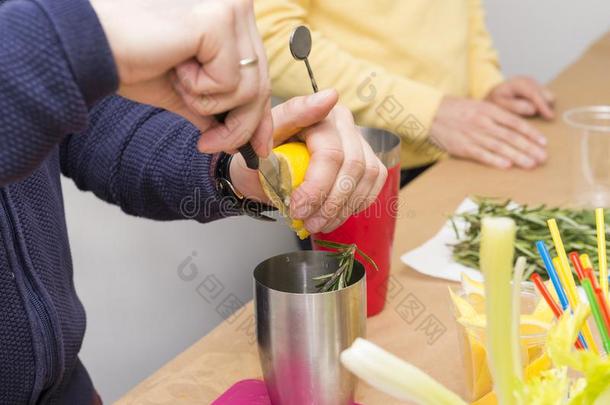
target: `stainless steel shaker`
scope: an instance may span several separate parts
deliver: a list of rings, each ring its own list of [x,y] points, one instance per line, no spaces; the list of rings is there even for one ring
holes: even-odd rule
[[[366,292],[364,267],[359,263],[355,262],[349,286],[338,291],[317,293],[319,282],[312,278],[334,272],[339,262],[327,252],[317,251],[300,251],[270,258],[257,266],[254,272],[257,336],[260,359],[265,380],[271,401],[275,405],[352,405],[356,380],[341,364],[339,358],[342,351],[350,346],[357,337],[364,337],[366,317]]]

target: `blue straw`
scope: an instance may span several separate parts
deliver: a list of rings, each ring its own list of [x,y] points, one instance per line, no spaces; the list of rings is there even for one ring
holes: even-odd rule
[[[551,280],[560,302],[561,306],[564,311],[568,309],[569,305],[566,294],[565,293],[553,264],[549,253],[544,241],[537,241],[536,244],[537,249],[543,261],[548,274]]]
[[[544,241],[540,240],[536,242],[537,249],[542,259],[550,279],[556,292],[560,302],[561,307],[564,311],[569,310],[569,303],[566,295],[559,278],[556,270],[553,265],[552,260],[549,253]],[[586,344],[583,336],[579,332],[579,340],[584,348],[587,349],[587,345]]]

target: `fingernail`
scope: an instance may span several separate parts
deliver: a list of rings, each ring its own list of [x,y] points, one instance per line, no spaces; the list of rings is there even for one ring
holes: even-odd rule
[[[528,158],[522,158],[521,160],[521,164],[523,167],[530,168],[534,166],[535,166],[536,162],[532,159]]]
[[[318,106],[324,104],[333,91],[332,89],[327,89],[322,91],[321,91],[310,96],[309,96],[307,100],[310,105],[314,106]]]
[[[501,159],[503,160],[500,160],[500,164],[501,168],[506,169],[510,168],[511,167],[511,163],[510,160],[505,159]]]
[[[546,138],[547,137],[541,136],[537,138],[538,143],[544,146],[546,146],[548,142]]]
[[[538,154],[538,158],[539,162],[543,162],[547,160],[548,155],[547,154],[545,151],[540,151]]]

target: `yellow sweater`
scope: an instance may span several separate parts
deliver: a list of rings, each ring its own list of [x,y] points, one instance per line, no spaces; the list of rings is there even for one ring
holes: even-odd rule
[[[484,15],[480,0],[254,0],[257,22],[268,53],[274,95],[284,98],[311,93],[311,87],[304,64],[293,59],[288,48],[289,35],[297,25],[306,25],[312,30],[313,44],[310,60],[314,74],[320,88],[336,88],[341,96],[341,102],[351,108],[360,126],[382,128],[401,135],[403,140],[402,167],[414,167],[424,165],[438,159],[443,153],[427,142],[428,130],[443,95],[466,96],[482,99],[492,88],[503,80],[495,51],[484,23]]]

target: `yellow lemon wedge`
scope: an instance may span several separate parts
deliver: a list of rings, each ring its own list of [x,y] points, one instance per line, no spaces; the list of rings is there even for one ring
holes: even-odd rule
[[[478,281],[468,276],[465,272],[461,272],[461,284],[463,291],[467,294],[475,293],[481,295],[485,294],[484,286],[483,282]]]
[[[277,157],[280,165],[280,183],[281,191],[286,197],[285,201],[281,201],[279,196],[270,189],[263,177],[259,173],[259,177],[263,190],[269,199],[280,209],[280,213],[288,220],[291,227],[301,240],[308,237],[309,233],[305,228],[302,220],[292,219],[287,211],[281,208],[284,206],[289,207],[290,203],[289,197],[295,189],[303,183],[310,159],[310,154],[305,144],[301,142],[291,142],[280,145],[272,150]]]
[[[461,296],[456,294],[450,287],[449,289],[449,293],[452,300],[455,308],[459,314],[459,318],[463,318],[470,319],[475,317],[479,314],[477,312],[470,302]]]
[[[545,335],[551,327],[551,323],[543,321],[531,315],[521,315],[520,322],[520,333],[522,336],[541,335]]]
[[[497,405],[498,403],[497,398],[495,394],[496,393],[492,391],[480,399],[474,402],[472,402],[472,405]]]

